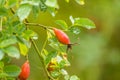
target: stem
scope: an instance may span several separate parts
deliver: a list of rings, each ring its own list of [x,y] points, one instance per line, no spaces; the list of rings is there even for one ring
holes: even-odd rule
[[[28,58],[28,53],[26,56],[26,60],[30,60]]]
[[[10,9],[13,14],[15,14],[15,12],[11,7]]]
[[[44,62],[41,54],[46,45],[47,41],[47,38],[45,41],[42,48],[41,53],[39,50],[34,40],[32,38],[31,40],[32,42],[34,47],[36,50],[39,56],[40,60],[43,60],[40,62],[42,62],[44,69],[49,79],[54,80],[55,80],[49,73],[47,70],[47,69]]]
[[[2,18],[0,18],[0,33],[2,30]]]
[[[54,29],[51,27],[40,24],[36,23],[32,23],[27,22],[23,23],[27,25],[39,26],[45,29]]]
[[[45,71],[45,70],[46,74],[50,80],[56,80],[49,73],[44,62],[44,59],[43,59],[41,54],[44,48],[45,48],[47,42],[47,38],[44,43],[42,48],[42,47],[41,52],[39,50],[35,42],[33,39],[30,39],[36,51],[36,50],[42,63]],[[54,29],[52,27],[49,27],[41,24],[38,24],[38,23],[29,23],[29,21],[26,18],[24,24],[28,25],[39,26],[45,29],[45,30],[48,30],[48,29]],[[12,13],[15,14],[15,11],[11,8],[10,10],[11,10]],[[48,37],[47,37],[48,38]]]
[[[46,26],[42,24],[36,23],[29,23],[29,22],[26,18],[24,24],[28,25],[39,26],[43,28],[44,29],[53,29],[53,27]],[[13,14],[15,14],[15,12],[11,7],[10,9]]]

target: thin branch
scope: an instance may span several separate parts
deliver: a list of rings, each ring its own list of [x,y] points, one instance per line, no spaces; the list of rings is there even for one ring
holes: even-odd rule
[[[13,14],[15,14],[15,12],[11,7],[10,9]]]
[[[26,18],[24,24],[29,25],[35,26],[39,26],[45,29],[53,29],[53,27],[46,26],[42,24],[36,23],[30,23]],[[15,14],[15,12],[11,7],[10,9],[13,14]]]
[[[55,80],[49,73],[47,70],[47,69],[44,62],[41,54],[46,45],[47,41],[47,38],[45,41],[42,48],[41,53],[39,50],[34,40],[32,38],[31,41],[33,44],[33,45],[37,52],[39,56],[40,60],[43,60],[40,62],[42,62],[44,69],[49,79]]]
[[[23,24],[35,26],[39,26],[45,29],[54,29],[51,27],[40,24],[36,23],[32,23],[26,22]]]

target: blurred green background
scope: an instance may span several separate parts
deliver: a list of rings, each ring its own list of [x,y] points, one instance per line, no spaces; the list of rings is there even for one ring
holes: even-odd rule
[[[66,21],[69,25],[71,24],[69,18],[70,14],[71,15],[74,17],[81,17],[88,18],[94,21],[95,25],[96,25],[96,29],[88,30],[81,28],[81,32],[80,35],[74,36],[73,34],[69,33],[68,34],[70,37],[72,43],[73,41],[73,43],[78,41],[77,38],[80,38],[79,43],[81,44],[79,45],[73,46],[73,47],[72,51],[68,54],[69,56],[69,61],[71,62],[71,66],[67,68],[67,70],[71,76],[72,75],[74,74],[79,76],[81,80],[120,80],[120,17],[119,19],[120,13],[120,0],[85,0],[85,5],[81,6],[74,1],[75,0],[70,0],[70,3],[67,3],[63,0],[58,0],[60,8],[58,11],[58,12],[55,17],[53,17],[47,12],[40,12],[39,17],[36,18],[36,19],[29,17],[29,21],[34,22],[35,22],[46,25],[61,28],[53,22],[55,22],[55,20],[62,19]],[[30,76],[28,80],[47,80],[46,76],[38,56],[35,51],[34,48],[31,48],[29,52],[29,56],[31,67],[31,72]],[[42,28],[38,27],[34,27],[33,29],[39,34],[39,39],[35,42],[37,43],[40,51],[46,36],[46,34]],[[50,49],[52,48],[47,48]]]

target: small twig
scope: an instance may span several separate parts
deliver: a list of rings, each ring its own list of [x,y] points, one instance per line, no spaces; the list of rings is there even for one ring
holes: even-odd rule
[[[42,24],[36,23],[29,23],[29,22],[26,18],[24,24],[28,25],[39,26],[45,29],[53,29],[53,27],[46,26]],[[15,12],[11,7],[10,9],[13,14],[15,14]]]
[[[11,7],[10,9],[13,14],[15,14],[15,12]]]
[[[44,49],[47,42],[47,38],[43,45],[41,52],[39,50],[34,40],[32,38],[31,41],[32,42],[34,47],[39,55],[40,60],[42,60],[41,63],[42,61],[43,67],[46,67],[44,68],[47,75],[49,79],[55,80],[49,73],[47,70],[47,69],[44,62],[41,54],[43,50]]]
[[[32,23],[27,22],[23,23],[27,25],[39,26],[45,29],[54,29],[51,27],[40,24],[36,23]]]

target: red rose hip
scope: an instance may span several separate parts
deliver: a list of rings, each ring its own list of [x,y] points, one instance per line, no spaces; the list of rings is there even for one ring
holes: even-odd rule
[[[19,79],[22,80],[26,80],[29,76],[30,72],[30,68],[29,61],[27,61],[22,65],[21,70],[21,74],[20,72]]]
[[[62,30],[54,28],[55,29],[53,29],[56,36],[60,43],[67,45],[70,44],[70,40],[66,33],[65,34]]]
[[[59,42],[65,45],[67,45],[67,51],[70,49],[72,49],[72,46],[70,45],[72,45],[69,38],[66,33],[65,34],[62,30],[54,28],[53,29],[55,34]]]

